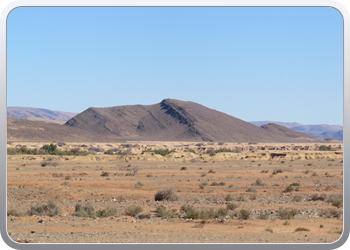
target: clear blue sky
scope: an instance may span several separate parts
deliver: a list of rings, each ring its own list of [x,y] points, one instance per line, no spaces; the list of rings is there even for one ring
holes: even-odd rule
[[[81,112],[90,107],[104,107],[134,104],[155,104],[166,98],[196,102],[247,121],[270,120],[308,124],[343,124],[343,18],[335,8],[316,7],[212,8],[205,7],[189,8],[97,8],[85,7],[65,8],[24,7],[13,10],[9,15],[7,25],[7,105],[43,108],[72,112]]]

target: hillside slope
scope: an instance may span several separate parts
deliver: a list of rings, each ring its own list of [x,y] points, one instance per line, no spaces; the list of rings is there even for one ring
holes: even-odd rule
[[[302,133],[295,133],[291,130],[272,129],[270,125],[267,130],[267,128],[257,126],[221,112],[214,110],[193,102],[170,99],[166,99],[159,103],[152,105],[136,105],[120,106],[105,108],[90,108],[77,115],[68,121],[65,126],[72,127],[103,135],[116,136],[124,140],[148,140],[171,141],[219,141],[242,142],[315,142],[320,140]]]

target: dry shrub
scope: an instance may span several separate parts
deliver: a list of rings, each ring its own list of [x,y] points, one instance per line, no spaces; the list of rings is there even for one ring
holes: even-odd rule
[[[28,215],[50,216],[50,217],[61,214],[61,209],[57,204],[55,201],[47,201],[49,202],[39,205],[40,204],[32,205],[31,207],[29,211],[28,210]]]
[[[81,217],[85,217],[96,218],[95,209],[91,202],[85,202],[81,203],[77,203],[75,206],[75,211],[74,216]]]
[[[154,196],[155,197],[155,201],[164,201],[162,200],[171,201],[175,201],[179,200],[179,196],[175,193],[173,188],[171,186],[170,188],[166,188],[158,191]]]
[[[321,200],[319,201],[324,201],[327,197],[327,195],[325,194],[320,194],[322,195],[317,194],[313,194],[311,197],[311,200],[314,201]]]
[[[52,157],[48,157],[48,158],[43,160],[40,164],[42,167],[51,166],[56,167],[60,165],[60,158]]]
[[[297,214],[297,210],[295,209],[285,209],[281,208],[278,210],[278,214],[281,219],[291,219]]]
[[[133,216],[134,217],[138,214],[142,212],[143,208],[142,210],[142,207],[133,205],[128,206],[125,210],[125,215]]]
[[[227,209],[230,210],[234,210],[239,206],[236,204],[227,204]]]
[[[104,152],[105,150],[103,148],[97,147],[89,147],[88,151],[93,152]]]

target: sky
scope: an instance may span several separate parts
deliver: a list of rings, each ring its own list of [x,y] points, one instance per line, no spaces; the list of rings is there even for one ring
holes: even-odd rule
[[[136,7],[22,7],[13,10],[7,18],[7,106],[33,107],[79,113],[90,107],[106,107],[137,104],[148,105],[158,103],[167,98],[195,102],[246,121],[256,121],[267,120],[308,124],[343,124],[343,19],[338,10],[328,7]]]

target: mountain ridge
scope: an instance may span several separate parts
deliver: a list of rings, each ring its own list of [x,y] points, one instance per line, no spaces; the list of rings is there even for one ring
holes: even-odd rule
[[[45,125],[41,118],[34,117],[32,121],[26,120],[19,120],[8,117],[8,137],[15,141],[17,138],[33,140],[39,139],[44,140],[45,138],[58,140],[62,137],[66,140],[73,139],[81,141],[85,138],[88,140],[103,141],[110,140],[129,141],[206,141],[247,142],[323,142],[321,140],[301,132],[292,130],[280,125],[271,123],[260,127],[235,117],[214,109],[211,109],[195,102],[172,99],[164,99],[159,103],[148,105],[126,105],[100,108],[96,107],[91,107],[78,114],[74,115],[62,125],[55,124],[51,126]]]
[[[297,131],[307,134],[320,139],[327,139],[329,138],[338,140],[342,141],[343,139],[343,126],[339,125],[318,124],[310,125],[305,125],[298,123],[293,122],[289,123],[287,122],[265,121],[255,121],[253,122],[249,122],[255,125],[260,126],[264,125],[268,123],[274,123],[291,129]]]
[[[67,121],[65,125],[79,128],[105,135],[117,136],[125,140],[172,140],[209,141],[257,142],[283,142],[303,140],[306,141],[317,141],[317,139],[302,133],[294,131],[288,131],[288,136],[282,133],[274,134],[273,129],[280,131],[282,129],[269,126],[269,130],[254,125],[219,111],[211,109],[197,103],[172,99],[164,99],[160,103],[149,105],[132,105],[118,106],[103,108],[97,108],[91,107]]]

